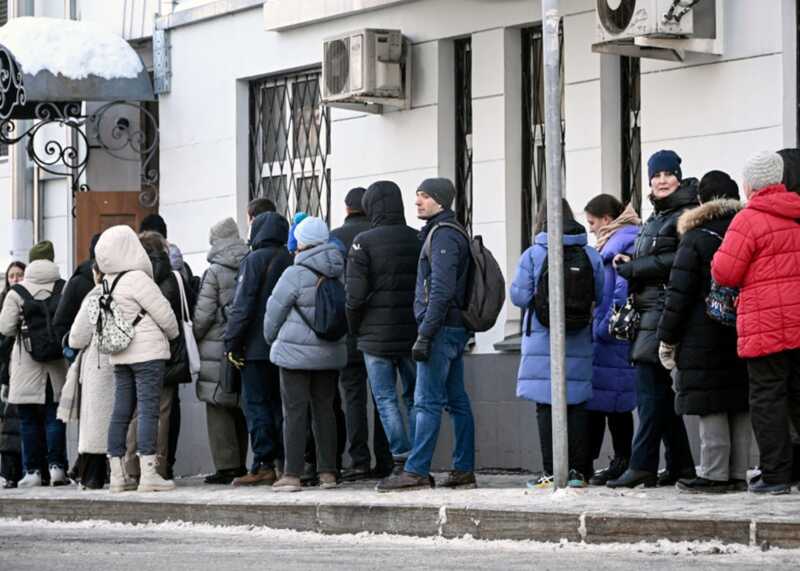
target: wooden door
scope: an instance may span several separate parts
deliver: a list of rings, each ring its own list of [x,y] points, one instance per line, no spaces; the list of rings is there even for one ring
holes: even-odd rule
[[[80,263],[89,258],[89,249],[92,236],[112,226],[119,225],[127,225],[137,232],[143,218],[149,214],[154,213],[155,209],[142,207],[139,203],[139,191],[90,191],[77,193],[76,220],[76,242],[75,246],[76,262]]]

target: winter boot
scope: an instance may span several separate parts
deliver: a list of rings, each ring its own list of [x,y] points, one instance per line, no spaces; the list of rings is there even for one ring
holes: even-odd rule
[[[614,480],[620,477],[628,467],[628,459],[626,458],[614,457],[608,467],[594,474],[589,481],[589,485],[594,486],[605,486],[609,480]]]
[[[175,489],[175,483],[171,480],[166,480],[159,475],[157,471],[156,455],[140,455],[140,459],[141,473],[139,485],[137,489],[138,492],[148,492],[171,491]]]
[[[446,488],[472,489],[477,488],[477,483],[475,477],[474,472],[470,472],[454,470],[451,470],[445,480],[439,484],[439,487]]]
[[[338,485],[336,473],[330,472],[324,472],[319,474],[320,488],[323,489],[332,489],[338,487]]]
[[[137,486],[136,482],[132,477],[128,476],[123,459],[122,457],[109,457],[110,471],[109,489],[110,493],[117,493],[136,490]]]
[[[387,492],[413,490],[431,488],[435,486],[431,484],[431,478],[428,476],[424,476],[409,472],[404,471],[399,474],[390,476],[380,481],[375,488],[377,492],[385,493]]]
[[[629,467],[619,478],[607,481],[606,486],[610,488],[635,488],[642,485],[646,488],[656,487],[658,476],[654,473],[646,471],[634,469]]]
[[[274,484],[277,478],[276,477],[275,470],[271,467],[270,467],[264,465],[260,466],[252,472],[233,480],[231,484],[235,487],[246,486],[256,486],[261,485],[270,486]]]
[[[56,465],[51,465],[49,468],[50,481],[50,485],[54,487],[68,485],[70,482],[63,468]]]
[[[275,492],[298,492],[302,490],[301,478],[284,474],[281,478],[272,485],[272,490]]]
[[[33,470],[27,472],[23,478],[16,484],[20,488],[26,488],[37,487],[42,485],[42,481],[41,474],[39,470]]]

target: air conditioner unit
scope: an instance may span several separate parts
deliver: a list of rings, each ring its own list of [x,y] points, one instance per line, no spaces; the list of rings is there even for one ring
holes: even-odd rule
[[[407,107],[410,81],[410,49],[400,30],[363,29],[324,40],[322,81],[323,85],[323,102],[327,104],[350,103],[365,105],[374,104]]]

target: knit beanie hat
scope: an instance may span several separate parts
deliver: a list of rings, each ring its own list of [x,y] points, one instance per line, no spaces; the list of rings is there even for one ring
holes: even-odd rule
[[[453,182],[446,178],[430,178],[423,181],[416,192],[423,192],[432,198],[445,209],[451,208],[456,192]]]
[[[216,240],[231,239],[236,239],[240,238],[239,230],[234,218],[229,217],[211,226],[209,233],[209,241],[212,245]]]
[[[167,227],[163,218],[157,214],[150,214],[143,219],[140,225],[139,232],[150,231],[159,232],[166,240],[167,236]]]
[[[648,180],[652,180],[659,172],[667,172],[673,174],[679,181],[682,180],[682,172],[680,167],[682,160],[673,150],[660,150],[652,155],[648,161]]]
[[[54,261],[54,247],[52,242],[45,240],[34,245],[29,252],[29,263],[38,260],[43,260]]]
[[[310,246],[315,246],[327,242],[329,238],[329,229],[323,220],[317,217],[307,217],[299,223],[295,230],[295,237],[299,245]]]
[[[698,195],[702,203],[705,203],[715,199],[740,199],[739,191],[737,183],[725,172],[717,170],[712,170],[704,175],[699,184]]]
[[[345,204],[348,209],[355,211],[363,211],[362,204],[362,199],[365,192],[365,189],[361,187],[357,187],[350,190],[347,194],[345,200]]]
[[[300,222],[309,216],[306,212],[301,211],[296,213],[293,219],[289,232],[287,244],[287,248],[290,253],[294,253],[297,249],[297,240],[295,235],[295,231]]]
[[[743,178],[745,182],[749,183],[753,190],[756,191],[769,186],[782,183],[783,177],[784,162],[780,155],[774,152],[766,151],[761,151],[750,157],[745,164],[743,171]]]

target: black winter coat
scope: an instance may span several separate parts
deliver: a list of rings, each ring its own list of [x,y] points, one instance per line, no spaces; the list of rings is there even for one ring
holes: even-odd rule
[[[55,330],[60,340],[69,331],[80,308],[82,302],[85,297],[95,286],[92,270],[93,260],[86,260],[77,267],[64,288],[55,314],[53,324]]]
[[[224,337],[226,350],[243,356],[247,360],[269,360],[269,348],[263,336],[263,324],[267,300],[284,270],[293,264],[293,258],[286,248],[288,238],[289,224],[284,217],[274,212],[266,212],[257,216],[252,223],[250,243],[252,250],[241,262],[236,289],[230,309]]]
[[[19,422],[16,405],[4,403],[0,402],[0,454],[5,453],[12,453],[19,454],[21,451],[21,446]],[[9,365],[12,351],[15,339],[11,337],[0,336],[0,385],[8,385],[10,374]],[[0,299],[0,304],[2,304],[2,299]]]
[[[347,216],[343,225],[331,231],[331,236],[339,240],[344,245],[345,253],[349,251],[355,238],[361,233],[371,228],[370,222],[366,215],[360,212],[351,214]],[[363,363],[363,356],[357,347],[357,338],[353,335],[347,335],[348,361],[348,365]]]
[[[180,292],[176,276],[173,272],[169,257],[166,252],[149,253],[149,255],[153,269],[153,279],[159,287],[163,296],[167,299],[179,325],[179,336],[170,341],[170,359],[166,362],[164,381],[164,386],[169,386],[191,382],[185,346],[185,341],[181,324],[182,316]],[[184,288],[188,290],[188,286],[184,282]]]
[[[386,357],[409,356],[418,332],[413,309],[417,267],[421,246],[416,230],[406,225],[400,188],[392,183],[377,183],[365,194],[363,202],[373,228],[359,235],[349,252],[346,270],[347,314],[350,331],[358,337],[358,348],[365,353]]]
[[[640,315],[640,325],[634,341],[631,345],[631,360],[635,363],[647,363],[659,365],[657,328],[663,310],[667,284],[678,246],[677,222],[681,214],[688,209],[697,205],[697,180],[693,178],[684,180],[677,190],[664,199],[653,200],[655,210],[645,223],[634,245],[634,252],[632,260],[617,267],[618,274],[629,281],[629,292],[634,293],[634,304]]]
[[[676,413],[684,415],[702,415],[726,412],[740,412],[748,409],[748,376],[745,362],[737,357],[737,329],[723,325],[707,317],[705,299],[710,289],[711,277],[711,260],[721,244],[720,236],[724,235],[733,218],[741,208],[740,201],[727,199],[708,202],[681,215],[678,224],[678,232],[682,237],[670,275],[664,310],[658,328],[658,339],[670,345],[677,345],[676,362],[679,373],[676,382]]]

